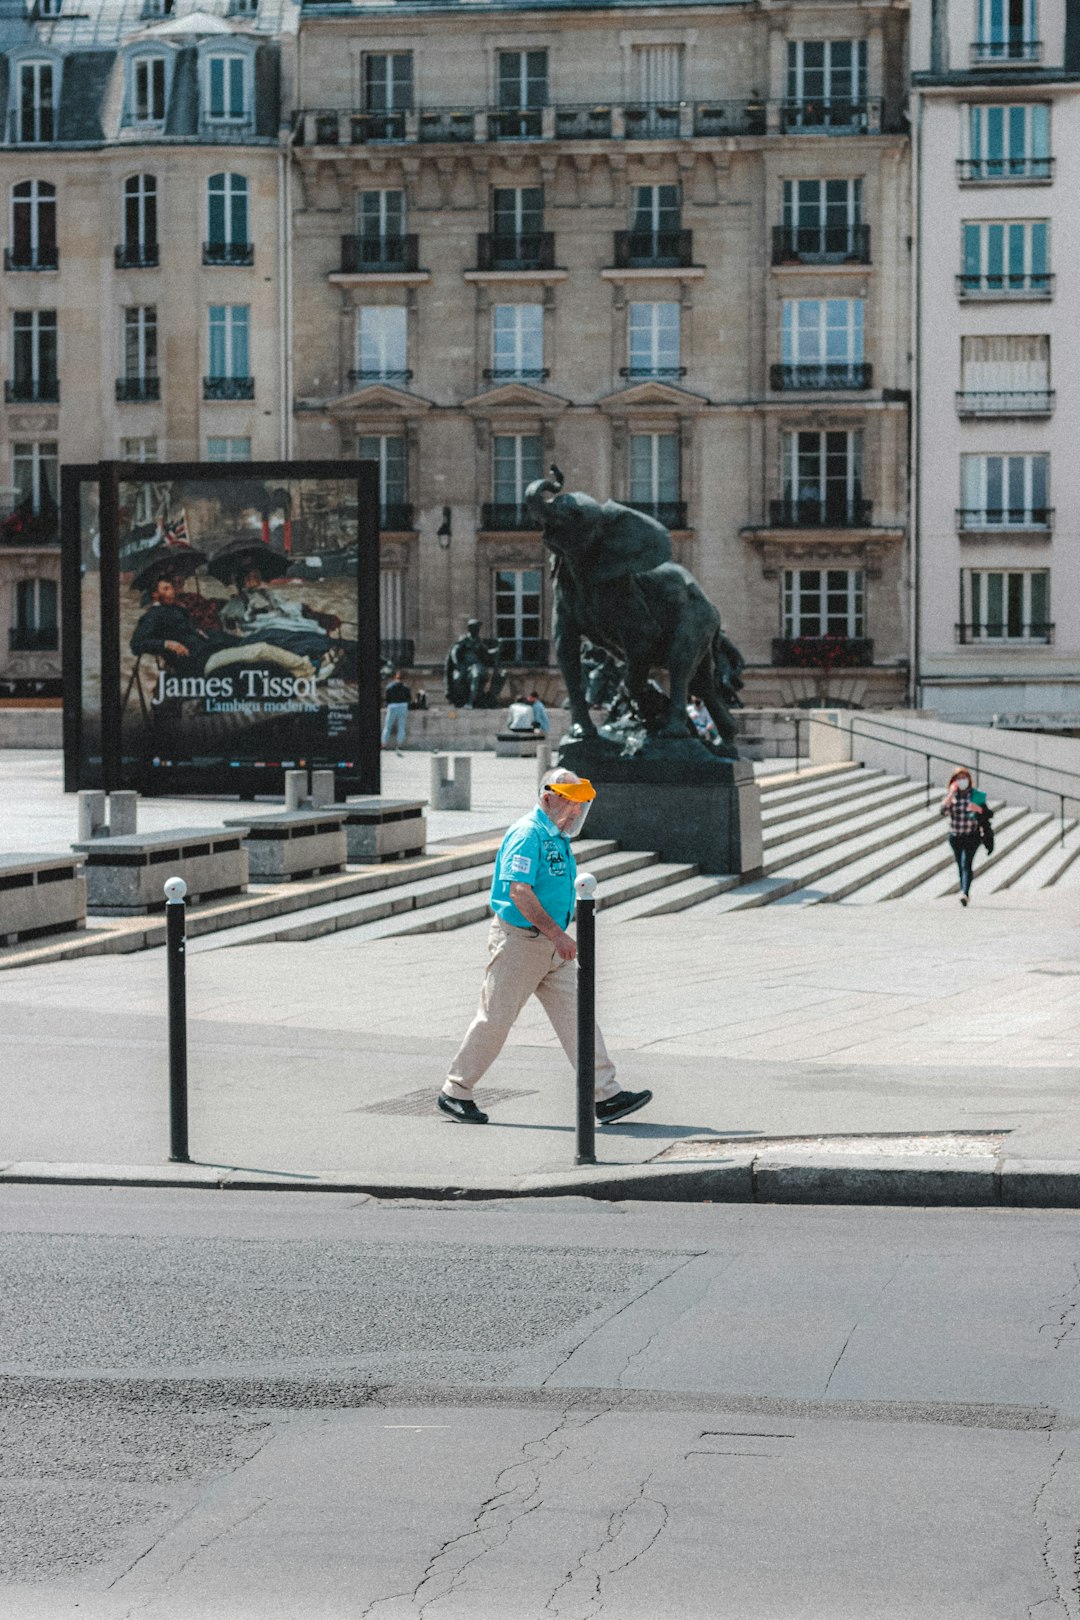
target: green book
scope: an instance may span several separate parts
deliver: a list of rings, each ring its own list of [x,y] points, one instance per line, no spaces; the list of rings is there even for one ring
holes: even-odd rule
[[[973,790],[971,794],[971,801],[974,806],[983,807],[987,804],[987,795],[979,790]]]

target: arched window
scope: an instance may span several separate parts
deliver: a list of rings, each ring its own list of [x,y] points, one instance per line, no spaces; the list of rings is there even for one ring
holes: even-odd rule
[[[28,180],[14,184],[11,193],[10,248],[6,258],[6,268],[14,270],[50,270],[58,267],[56,224],[56,187],[47,181]]]
[[[123,201],[123,240],[117,255],[117,265],[121,268],[155,266],[159,263],[158,237],[158,191],[156,177],[147,173],[129,176],[124,182]]]
[[[253,250],[250,240],[248,200],[249,196],[248,180],[245,176],[229,173],[219,173],[210,176],[208,183],[207,241],[204,252],[204,262],[210,264],[252,264]]]
[[[54,140],[58,84],[53,62],[47,61],[23,61],[18,66],[17,91],[17,139],[22,144],[42,144]]]

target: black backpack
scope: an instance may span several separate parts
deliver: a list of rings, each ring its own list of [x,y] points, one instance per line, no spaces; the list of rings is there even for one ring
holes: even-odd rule
[[[993,812],[988,805],[981,807],[978,817],[980,840],[987,854],[992,854],[994,849],[994,833],[992,825]]]

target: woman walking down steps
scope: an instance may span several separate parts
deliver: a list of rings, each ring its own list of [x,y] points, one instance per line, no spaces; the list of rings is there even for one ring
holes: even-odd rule
[[[965,908],[968,904],[973,872],[974,854],[984,840],[984,824],[988,814],[985,805],[985,795],[979,795],[980,803],[974,799],[972,775],[967,768],[959,767],[952,773],[940,810],[941,815],[948,815],[950,824],[949,843],[957,863],[960,887],[960,905]]]

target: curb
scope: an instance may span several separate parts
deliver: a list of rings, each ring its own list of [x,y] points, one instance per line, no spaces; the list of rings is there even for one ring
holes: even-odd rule
[[[0,1164],[0,1186],[13,1184],[341,1193],[373,1198],[445,1201],[483,1201],[530,1197],[578,1196],[610,1201],[633,1199],[678,1202],[784,1203],[884,1206],[1080,1209],[1080,1161],[1008,1158],[998,1161],[927,1157],[838,1159],[735,1154],[721,1161],[680,1164],[592,1166],[499,1179],[416,1176],[391,1177],[347,1171],[300,1173],[247,1170],[235,1166],[204,1164],[119,1165],[31,1162]]]

